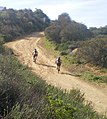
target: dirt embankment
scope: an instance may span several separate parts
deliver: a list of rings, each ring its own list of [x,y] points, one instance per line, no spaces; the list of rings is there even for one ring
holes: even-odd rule
[[[39,75],[49,84],[51,84],[55,86],[60,87],[60,88],[69,90],[73,88],[77,88],[81,90],[81,92],[85,94],[85,99],[91,102],[97,112],[102,113],[107,112],[107,94],[102,90],[92,85],[80,80],[79,78],[72,76],[70,72],[68,72],[63,69],[62,68],[60,74],[57,73],[55,62],[55,58],[46,52],[45,48],[41,46],[39,42],[41,41],[41,38],[45,35],[42,33],[35,33],[33,34],[22,39],[20,39],[16,41],[5,44],[7,46],[12,49],[13,49],[14,52],[21,61],[24,64],[29,66],[32,70],[34,72]],[[34,63],[32,57],[32,53],[35,48],[37,48],[39,55],[37,60],[37,64]]]

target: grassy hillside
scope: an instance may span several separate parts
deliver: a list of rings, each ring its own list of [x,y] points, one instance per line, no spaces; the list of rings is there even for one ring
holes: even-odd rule
[[[29,70],[27,66],[23,66],[14,56],[13,52],[10,50],[6,48],[6,50],[1,44],[0,47],[3,50],[0,54],[0,114],[7,119],[57,119],[106,119],[106,117],[97,114],[93,108],[90,103],[86,103],[84,99],[84,94],[81,94],[79,90],[74,89],[69,92],[69,93],[56,88],[46,84],[46,82],[42,80],[42,79],[38,77]]]
[[[78,57],[76,55],[72,55],[72,56],[68,54],[64,55],[63,55],[61,50],[56,50],[57,44],[54,43],[56,42],[53,42],[48,39],[44,38],[41,43],[41,45],[43,45],[47,50],[49,52],[55,57],[61,56],[62,62],[63,62],[62,65],[64,67],[74,75],[79,76],[83,79],[89,81],[93,81],[99,83],[107,83],[107,69],[105,68],[96,66],[91,64],[85,63],[84,62],[84,61],[79,64],[78,61]]]
[[[75,75],[79,75],[79,76],[83,77],[92,81],[103,82],[107,83],[107,26],[99,28],[91,27],[93,28],[88,29],[85,25],[72,20],[67,13],[63,13],[57,17],[59,18],[57,19],[50,24],[50,26],[45,29],[45,35],[47,39],[49,39],[50,44],[45,41],[47,46],[49,47],[50,46],[53,44],[54,50],[60,53],[56,55],[61,55],[63,62],[64,67],[65,67],[71,72]]]

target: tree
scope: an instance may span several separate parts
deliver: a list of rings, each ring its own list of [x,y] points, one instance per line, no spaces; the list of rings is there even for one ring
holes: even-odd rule
[[[62,28],[58,25],[54,26],[51,26],[45,29],[45,34],[47,38],[52,40],[56,42],[56,43],[60,43],[60,34],[59,36],[61,29]]]
[[[70,20],[69,14],[65,13],[62,13],[62,14],[58,16],[58,21],[59,23],[62,27],[63,28],[69,24],[71,23],[71,18]]]
[[[87,28],[84,24],[78,23],[70,19],[69,15],[66,13],[62,13],[62,14],[58,16],[58,20],[53,21],[49,27],[47,29],[46,27],[45,33],[47,37],[48,38],[49,38],[54,41],[58,43],[66,42],[71,41],[81,41],[86,40],[92,37],[93,36],[92,32],[88,29]],[[61,42],[58,42],[59,41]]]
[[[43,31],[48,25],[49,27],[50,21],[50,20],[46,14],[44,14],[42,10],[38,9],[35,9],[37,10],[33,12],[33,11],[29,9],[19,10],[7,9],[3,9],[5,10],[0,11],[0,33],[5,36],[4,37],[6,41],[11,41],[9,40],[17,37],[20,36],[34,32],[39,31]]]

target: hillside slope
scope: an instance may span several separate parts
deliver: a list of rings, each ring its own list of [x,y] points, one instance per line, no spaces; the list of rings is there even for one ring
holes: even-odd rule
[[[94,86],[83,81],[79,80],[79,78],[73,76],[68,72],[61,68],[61,71],[59,75],[57,72],[55,62],[55,57],[47,53],[49,52],[46,52],[45,48],[40,45],[41,38],[45,35],[42,33],[35,33],[33,34],[28,36],[22,39],[20,39],[16,41],[5,44],[5,45],[13,50],[15,54],[21,61],[24,64],[31,68],[31,70],[44,79],[49,84],[51,84],[55,86],[60,87],[60,88],[69,90],[73,88],[77,88],[81,90],[82,93],[84,93],[85,99],[91,102],[97,112],[98,111],[99,113],[103,113],[106,111],[107,113],[107,93],[106,93],[102,90]],[[37,47],[39,54],[37,61],[37,64],[34,63],[32,57],[32,53],[35,47],[36,49]]]

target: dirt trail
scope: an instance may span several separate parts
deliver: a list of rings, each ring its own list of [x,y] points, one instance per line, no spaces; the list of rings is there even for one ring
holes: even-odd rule
[[[55,62],[55,58],[46,52],[46,51],[43,47],[39,45],[39,43],[41,39],[42,36],[43,38],[43,33],[35,33],[22,39],[12,42],[5,44],[7,46],[12,49],[17,56],[22,62],[22,63],[27,65],[33,70],[31,71],[37,72],[35,73],[39,75],[49,84],[51,84],[55,86],[60,87],[60,88],[69,90],[73,88],[77,88],[80,89],[81,92],[85,94],[85,99],[91,102],[97,112],[102,113],[107,112],[107,93],[104,93],[104,91],[99,89],[96,87],[83,81],[79,80],[79,78],[73,76],[68,72],[63,69],[62,68],[60,74],[57,73]],[[38,59],[37,60],[37,64],[34,63],[32,57],[32,53],[35,47],[36,47],[39,53]]]

